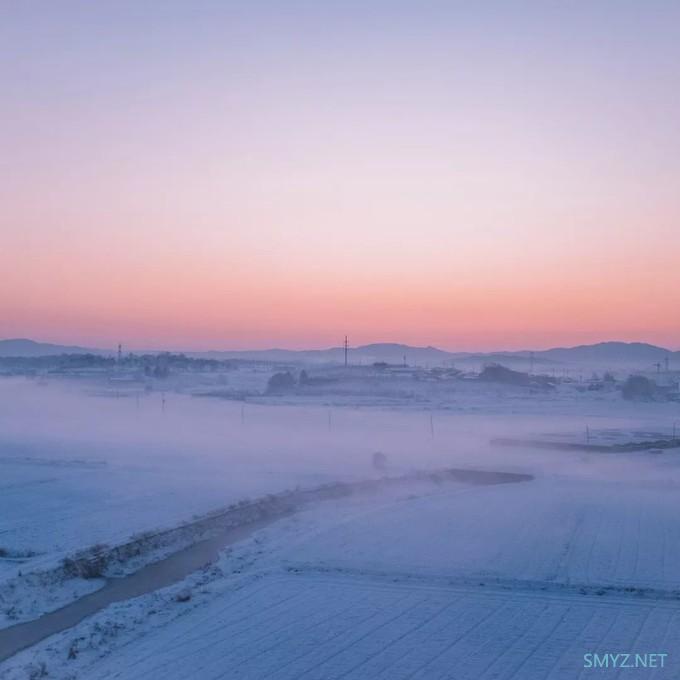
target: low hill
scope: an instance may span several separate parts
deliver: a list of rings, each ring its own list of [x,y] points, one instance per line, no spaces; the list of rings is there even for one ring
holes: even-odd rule
[[[584,345],[568,348],[556,348],[535,353],[541,356],[560,361],[579,361],[594,362],[598,361],[629,362],[633,361],[642,362],[650,362],[663,361],[668,355],[679,354],[675,352],[671,352],[667,349],[646,343],[630,343],[613,341],[588,345]]]
[[[4,340],[0,340],[0,356],[5,357],[31,357],[48,356],[64,354],[111,354],[111,352],[104,350],[39,342],[28,339],[8,339]]]

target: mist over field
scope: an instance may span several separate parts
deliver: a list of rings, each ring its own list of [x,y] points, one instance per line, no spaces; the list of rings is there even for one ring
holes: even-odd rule
[[[328,678],[375,663],[397,644],[401,654],[418,661],[424,678],[444,663],[426,646],[416,653],[416,630],[452,626],[462,614],[471,624],[451,639],[469,640],[477,616],[491,616],[489,634],[508,641],[481,656],[468,672],[470,678],[524,649],[526,635],[542,633],[540,648],[574,665],[591,649],[577,632],[567,639],[543,619],[556,616],[572,629],[589,628],[612,607],[600,609],[599,597],[622,598],[620,608],[644,606],[637,637],[654,621],[655,636],[672,634],[671,594],[680,584],[671,565],[680,554],[674,520],[680,484],[677,371],[659,372],[632,351],[633,375],[656,392],[631,392],[635,383],[618,362],[617,377],[587,363],[548,373],[527,373],[489,362],[475,369],[380,362],[342,364],[194,358],[166,354],[101,357],[86,353],[0,359],[5,374],[0,378],[0,594],[3,603],[0,638],[3,678],[21,678],[48,668],[57,678],[75,669],[84,677],[107,677],[111,673],[149,677],[218,677],[226,663],[248,669],[246,677],[299,677],[317,655]],[[228,603],[236,586],[255,621],[272,605],[279,615],[256,623],[284,656],[294,640],[306,639],[309,612],[333,612],[328,598],[360,603],[369,642],[366,649],[350,646],[352,620],[343,610],[329,615],[350,645],[338,660],[338,640],[319,631],[308,654],[285,656],[287,674],[266,670],[274,660],[244,628],[235,647],[218,642],[236,623],[212,611]],[[203,637],[217,640],[206,657],[204,645],[187,646],[181,655],[168,641],[182,632],[181,604]],[[395,614],[394,642],[378,633],[382,610]],[[268,574],[266,607],[247,583]],[[432,603],[452,597],[466,588],[465,600],[439,611]],[[517,618],[521,637],[504,634],[509,607]],[[438,633],[444,655],[458,660],[457,645]],[[530,657],[528,677],[542,677],[541,656]],[[596,650],[620,634],[615,627],[603,629]],[[133,642],[142,630],[152,646],[150,656]],[[101,633],[102,618],[115,621],[117,634]],[[400,603],[405,594],[416,609],[407,619]],[[546,609],[542,599],[547,590],[559,603]],[[375,672],[397,672],[387,659]],[[233,531],[252,532],[239,541]],[[385,578],[392,590],[376,586]],[[279,626],[291,632],[281,639]]]

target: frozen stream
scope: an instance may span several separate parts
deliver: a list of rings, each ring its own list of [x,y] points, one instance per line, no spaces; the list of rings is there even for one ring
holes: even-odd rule
[[[243,525],[231,528],[214,537],[193,544],[157,562],[148,565],[125,577],[107,579],[104,587],[40,618],[0,630],[0,662],[52,635],[73,627],[85,618],[114,603],[134,598],[171,585],[181,580],[193,572],[216,560],[221,550],[236,542],[247,538],[258,530],[280,519],[281,515],[262,518]]]
[[[247,538],[260,529],[273,523],[289,512],[285,507],[281,511],[268,513],[257,519],[224,530],[214,537],[199,541],[125,577],[108,579],[101,589],[82,597],[70,604],[33,620],[0,630],[0,662],[52,635],[71,628],[87,617],[114,603],[134,598],[166,587],[178,582],[195,571],[217,560],[221,550],[236,542]],[[531,475],[488,471],[449,469],[435,474],[450,481],[473,485],[504,484],[531,480]],[[406,476],[355,483],[345,486],[349,491],[370,491],[397,484],[409,483],[418,477]],[[288,499],[296,506],[306,501],[337,497],[332,488],[297,492]]]

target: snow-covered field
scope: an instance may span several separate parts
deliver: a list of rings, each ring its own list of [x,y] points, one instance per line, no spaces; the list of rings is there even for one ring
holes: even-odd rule
[[[583,654],[595,649],[668,649],[676,646],[680,636],[680,606],[626,601],[603,603],[573,596],[550,596],[465,589],[439,585],[387,583],[369,578],[357,579],[315,576],[272,578],[244,589],[236,595],[215,601],[198,613],[179,620],[162,635],[153,635],[129,647],[123,655],[110,657],[98,667],[96,677],[165,679],[270,678],[281,680],[378,679],[521,678],[580,677]]]
[[[583,668],[583,654],[598,652],[668,653],[665,669],[645,670],[645,677],[677,677],[680,661],[673,656],[680,638],[680,605],[677,572],[677,529],[674,525],[675,492],[666,485],[648,483],[636,492],[634,482],[603,482],[598,494],[598,483],[545,478],[516,484],[470,487],[456,485],[329,502],[277,523],[223,556],[218,568],[195,575],[180,586],[192,590],[192,600],[180,604],[174,597],[178,587],[113,607],[8,662],[7,678],[20,678],[42,660],[53,677],[112,678],[318,678],[579,678],[595,671]],[[618,484],[632,494],[631,510],[623,511]],[[75,641],[78,653],[75,659],[66,658]]]
[[[667,432],[678,415],[675,404],[631,404],[586,396],[580,401],[516,400],[489,394],[487,411],[356,408],[330,408],[319,404],[257,405],[176,395],[113,399],[85,395],[78,387],[56,383],[43,387],[16,378],[0,382],[0,549],[0,596],[15,605],[7,589],[19,576],[51,568],[65,555],[98,542],[115,544],[137,532],[171,525],[243,498],[340,479],[355,480],[377,476],[370,459],[375,450],[386,453],[389,474],[450,466],[532,473],[533,481],[489,486],[414,484],[413,488],[324,502],[279,521],[225,553],[217,566],[197,572],[176,586],[112,606],[0,664],[1,678],[65,678],[296,678],[586,678],[593,674],[671,678],[680,675],[680,524],[680,453],[606,454],[492,447],[490,438],[561,433],[577,436],[586,428]],[[595,652],[668,653],[664,669],[584,669],[583,654]],[[92,583],[75,578],[49,598],[37,591],[19,591],[21,618],[29,619],[92,588]],[[192,593],[189,602],[175,600],[180,589]]]
[[[629,481],[555,479],[542,477],[527,483],[471,488],[449,494],[410,499],[390,504],[331,527],[307,540],[295,544],[284,556],[293,564],[342,571],[416,575],[426,577],[489,579],[494,582],[528,581],[535,585],[566,584],[646,588],[680,591],[680,526],[678,518],[680,484],[661,480],[640,484]]]

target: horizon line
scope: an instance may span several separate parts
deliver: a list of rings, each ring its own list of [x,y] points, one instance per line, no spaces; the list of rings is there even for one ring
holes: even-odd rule
[[[646,341],[609,339],[571,345],[562,344],[546,346],[541,348],[529,348],[515,349],[499,348],[486,350],[482,349],[447,349],[433,344],[419,345],[411,345],[407,343],[395,341],[376,341],[364,343],[348,347],[351,351],[375,345],[396,345],[420,350],[431,349],[451,354],[497,354],[501,353],[514,354],[548,351],[562,349],[571,349],[609,344],[644,345],[657,348],[671,353],[680,351],[680,347],[674,349]],[[224,349],[179,349],[143,348],[135,347],[126,349],[125,344],[121,343],[124,353],[165,353],[188,354],[233,353],[252,353],[285,352],[297,353],[306,352],[324,352],[336,350],[343,351],[342,345],[338,345],[318,347],[283,347]],[[102,347],[74,342],[59,342],[48,340],[38,340],[27,337],[13,337],[11,338],[0,338],[0,342],[29,342],[39,344],[77,348],[83,350],[91,350],[99,352],[109,352],[116,354],[118,342],[112,347]]]

